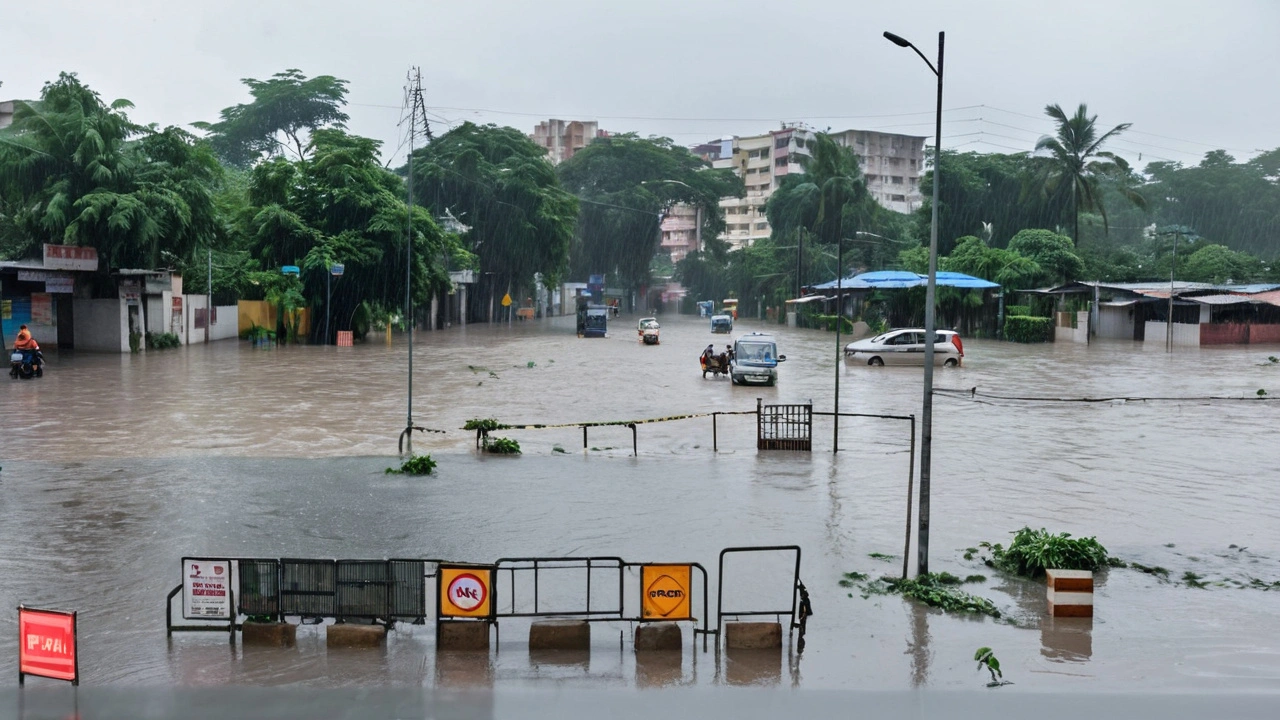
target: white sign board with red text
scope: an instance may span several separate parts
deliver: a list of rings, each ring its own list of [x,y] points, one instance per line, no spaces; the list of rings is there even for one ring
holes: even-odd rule
[[[47,244],[43,244],[43,267],[49,270],[97,271],[99,263],[98,255],[95,248],[89,247]]]
[[[231,588],[231,561],[226,559],[192,558],[184,558],[182,563],[183,569],[183,618],[190,620],[212,619],[231,620],[233,615]]]

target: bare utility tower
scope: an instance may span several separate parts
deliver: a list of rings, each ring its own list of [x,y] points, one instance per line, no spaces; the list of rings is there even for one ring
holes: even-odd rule
[[[415,428],[412,411],[413,346],[414,322],[411,290],[413,234],[413,153],[416,139],[423,135],[429,142],[433,140],[422,92],[420,67],[414,66],[407,73],[402,114],[398,125],[405,133],[408,146],[407,166],[406,227],[406,281],[405,314],[408,342],[407,425],[401,435],[401,449],[412,455],[412,433]]]

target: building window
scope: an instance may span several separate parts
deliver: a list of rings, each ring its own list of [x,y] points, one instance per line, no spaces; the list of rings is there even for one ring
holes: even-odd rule
[[[757,230],[764,230],[768,228],[768,222],[758,222],[755,226]]]
[[[905,196],[900,194],[892,194],[889,199],[894,202],[905,202]]]
[[[891,176],[891,182],[895,185],[899,185],[903,184],[903,176]]]
[[[789,140],[787,137],[781,137],[776,140],[775,145],[775,149],[784,149],[788,146]]]
[[[784,167],[788,164],[789,156],[784,155],[775,159],[775,166],[780,167]]]

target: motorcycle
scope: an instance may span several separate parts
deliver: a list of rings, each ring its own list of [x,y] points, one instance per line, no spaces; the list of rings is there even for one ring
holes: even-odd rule
[[[700,365],[704,380],[708,373],[712,373],[713,377],[718,377],[722,374],[728,374],[729,370],[729,363],[727,355],[720,355],[700,356]]]
[[[43,377],[43,356],[40,350],[15,350],[11,355],[11,362],[10,377],[17,379],[29,379]]]

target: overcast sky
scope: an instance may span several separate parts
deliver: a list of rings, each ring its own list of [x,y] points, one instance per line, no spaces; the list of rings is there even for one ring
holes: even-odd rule
[[[529,133],[540,118],[595,119],[605,130],[665,135],[686,146],[720,136],[764,133],[785,121],[805,121],[819,129],[870,129],[933,136],[934,76],[915,54],[880,37],[885,29],[906,37],[934,59],[939,29],[946,32],[943,147],[990,152],[1029,150],[1053,125],[1042,116],[1044,105],[1087,103],[1101,125],[1134,124],[1113,147],[1134,161],[1173,160],[1194,164],[1209,149],[1224,148],[1239,158],[1280,145],[1280,3],[1275,0],[912,0],[898,3],[849,0],[360,0],[297,2],[269,0],[70,2],[9,0],[0,27],[0,99],[33,97],[60,71],[75,71],[107,100],[123,97],[134,101],[133,120],[164,125],[216,119],[220,109],[249,99],[240,77],[265,78],[288,67],[347,79],[351,131],[383,140],[387,153],[400,146],[399,119],[406,73],[412,64],[422,67],[426,103],[437,132],[464,120],[511,125]]]

